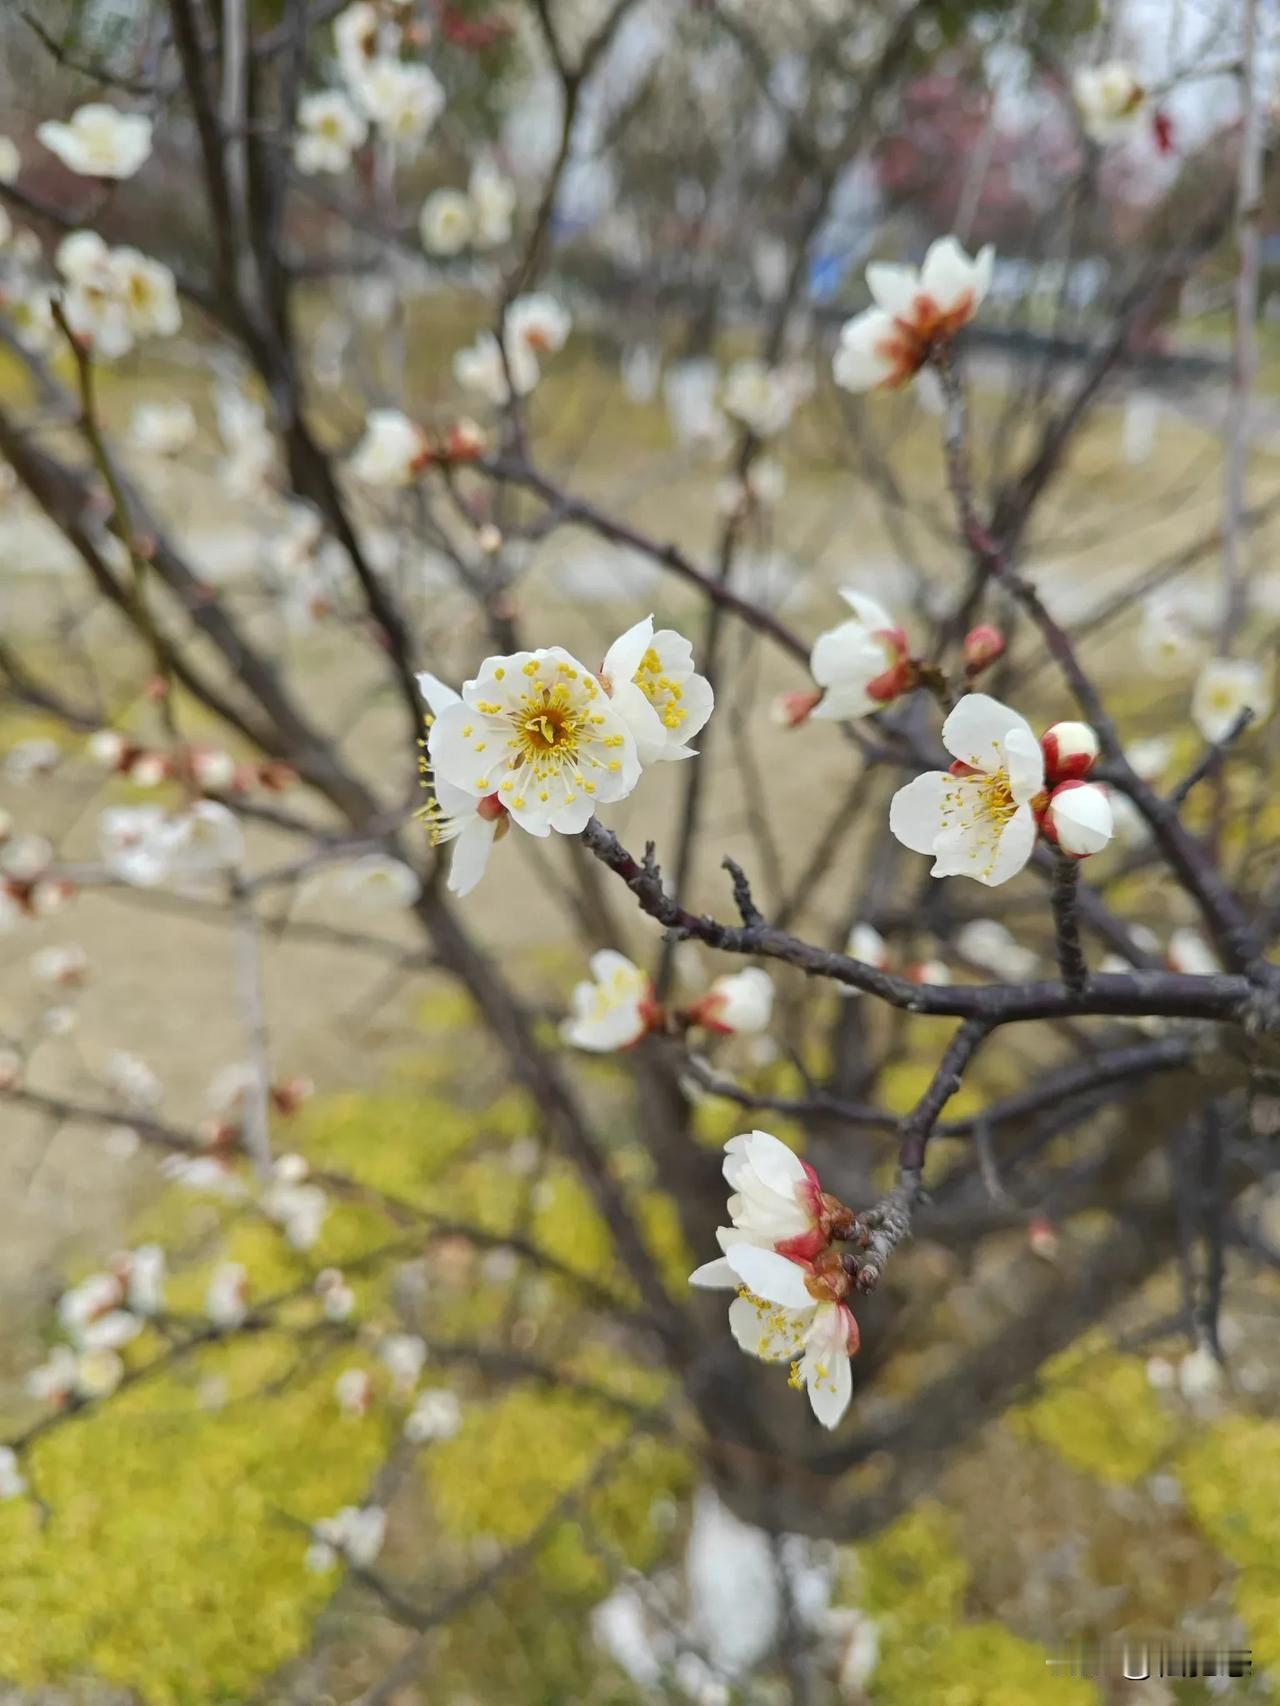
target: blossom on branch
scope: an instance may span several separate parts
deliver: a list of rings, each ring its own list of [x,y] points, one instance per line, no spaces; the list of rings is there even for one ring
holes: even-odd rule
[[[453,843],[448,889],[461,897],[472,891],[484,875],[495,841],[505,835],[510,825],[507,809],[495,792],[479,799],[437,771],[428,760],[423,771],[431,796],[421,815],[429,826],[433,846]],[[429,672],[420,672],[416,678],[434,720],[447,710],[462,704],[462,696]]]
[[[615,710],[631,729],[641,765],[696,756],[686,742],[698,734],[708,721],[715,703],[711,683],[694,669],[691,643],[673,629],[654,631],[652,615],[632,627],[612,643],[603,660],[600,677]]]
[[[437,79],[426,65],[404,63],[392,57],[378,56],[366,63],[356,71],[350,83],[353,95],[365,114],[394,145],[414,148],[426,138],[445,106],[445,93]]]
[[[335,1516],[317,1522],[312,1532],[315,1538],[305,1554],[306,1568],[317,1573],[323,1573],[334,1567],[341,1557],[359,1568],[369,1568],[377,1559],[385,1536],[386,1512],[377,1506],[343,1507]]]
[[[432,192],[423,204],[419,218],[419,230],[423,248],[430,254],[449,256],[457,254],[472,241],[474,229],[472,207],[469,197],[461,191],[446,187]]]
[[[152,121],[143,114],[123,113],[105,103],[93,102],[81,106],[68,122],[46,121],[36,127],[37,138],[72,171],[83,176],[121,180],[134,175],[150,155],[152,147]]]
[[[443,706],[431,724],[426,747],[438,800],[442,781],[476,803],[491,799],[525,831],[538,836],[581,833],[597,806],[621,800],[633,790],[642,772],[634,737],[595,675],[561,647],[486,658],[477,677],[464,683],[458,702]]]
[[[818,636],[810,657],[811,672],[824,693],[810,714],[818,719],[839,720],[859,718],[878,710],[912,685],[914,677],[906,634],[876,600],[847,588],[839,594],[853,612],[852,618]]]
[[[297,111],[297,133],[294,143],[294,165],[304,174],[340,174],[349,168],[354,151],[363,145],[368,135],[368,121],[342,91],[334,89],[315,92],[301,98]]]
[[[867,282],[876,306],[845,322],[832,368],[837,385],[854,392],[901,385],[912,377],[974,317],[990,286],[995,252],[989,244],[971,260],[954,237],[945,237],[930,245],[921,268],[877,262],[866,269]]]
[[[927,772],[896,792],[890,806],[890,829],[911,850],[934,855],[933,876],[965,875],[992,887],[1008,880],[1026,865],[1036,843],[1036,805],[1044,787],[1044,760],[1040,744],[1022,716],[985,694],[974,694],[963,697],[942,725],[942,742],[957,761],[950,771]]]
[[[423,429],[398,410],[380,407],[367,413],[363,435],[351,457],[350,470],[355,477],[372,486],[401,487],[410,484],[431,462],[430,444]]]
[[[1054,789],[1042,816],[1041,827],[1046,839],[1056,845],[1062,853],[1074,858],[1083,858],[1102,851],[1112,838],[1114,827],[1110,799],[1106,789],[1097,784],[1079,780],[1067,780]]]
[[[772,980],[762,968],[749,967],[738,973],[724,975],[714,981],[708,993],[688,1009],[685,1016],[688,1024],[701,1026],[716,1033],[751,1035],[761,1033],[768,1027],[772,1014],[774,991]]]
[[[1250,660],[1218,657],[1211,659],[1204,664],[1194,686],[1191,709],[1192,720],[1203,737],[1210,742],[1223,741],[1245,710],[1251,711],[1254,723],[1263,721],[1270,715],[1273,702],[1270,684],[1262,667]]]
[[[506,355],[492,332],[482,331],[470,346],[456,352],[453,359],[453,374],[459,385],[482,396],[493,405],[500,407],[508,403],[513,395],[524,396],[534,389],[540,377],[540,368],[532,351],[523,344],[508,345]]]
[[[661,1022],[661,1013],[651,978],[623,954],[608,948],[591,955],[591,980],[578,983],[571,998],[572,1016],[561,1025],[561,1035],[568,1044],[590,1052],[606,1053],[628,1048]]]
[[[1120,138],[1132,130],[1146,103],[1146,90],[1127,64],[1114,60],[1092,67],[1081,67],[1075,72],[1072,82],[1073,93],[1085,132],[1095,142],[1104,143]]]
[[[535,356],[557,353],[562,349],[568,337],[572,322],[569,311],[549,293],[538,292],[516,298],[507,309],[505,319],[505,340],[509,348],[523,349]]]

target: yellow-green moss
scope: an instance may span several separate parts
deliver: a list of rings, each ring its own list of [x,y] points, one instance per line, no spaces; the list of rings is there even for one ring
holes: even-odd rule
[[[1237,1607],[1248,1628],[1257,1668],[1280,1667],[1280,1423],[1237,1415],[1202,1430],[1179,1457],[1177,1465],[1189,1509],[1210,1540],[1242,1570],[1235,1593]]]
[[[1041,1371],[1041,1394],[1008,1415],[1009,1425],[1058,1453],[1067,1463],[1113,1484],[1131,1483],[1150,1472],[1176,1441],[1176,1426],[1151,1390],[1141,1359],[1096,1351],[1091,1341],[1081,1341],[1047,1363]]]

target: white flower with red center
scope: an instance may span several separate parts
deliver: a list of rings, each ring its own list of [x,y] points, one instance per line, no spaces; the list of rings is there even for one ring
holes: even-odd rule
[[[687,1021],[720,1034],[759,1034],[768,1027],[772,1014],[774,986],[767,972],[760,968],[750,967],[737,974],[728,974],[714,980],[708,993],[687,1010]]]
[[[453,374],[459,385],[478,394],[495,406],[502,407],[510,401],[513,393],[517,396],[527,395],[538,384],[540,369],[536,357],[527,345],[509,339],[504,362],[503,350],[493,333],[485,331],[478,334],[473,344],[456,352],[453,359]]]
[[[1246,659],[1214,658],[1204,664],[1193,689],[1191,712],[1196,727],[1207,741],[1218,742],[1224,740],[1244,711],[1251,711],[1253,723],[1264,721],[1272,711],[1272,693],[1266,673],[1260,665]]]
[[[299,101],[297,112],[297,134],[294,141],[294,164],[304,174],[326,173],[339,175],[349,167],[353,152],[363,145],[368,133],[368,122],[341,90],[324,90],[307,95]]]
[[[1146,91],[1129,66],[1119,61],[1108,61],[1099,66],[1078,68],[1073,77],[1073,92],[1085,131],[1093,140],[1101,143],[1117,139],[1131,130],[1146,103]]]
[[[867,267],[866,279],[876,305],[845,323],[833,365],[836,384],[855,392],[904,384],[975,315],[990,286],[995,254],[990,244],[971,260],[953,236],[932,243],[920,268],[880,263]]]
[[[442,782],[478,803],[493,797],[521,828],[537,836],[580,833],[598,806],[614,802],[632,793],[642,770],[631,730],[613,706],[597,677],[561,647],[486,658],[477,677],[464,683],[459,702],[445,706],[432,723],[428,737],[428,755],[437,796]]]
[[[67,168],[80,175],[100,178],[123,179],[133,176],[150,155],[152,146],[152,121],[144,115],[121,112],[105,103],[93,102],[81,106],[68,122],[46,121],[37,126],[36,134],[41,143],[58,157]]]
[[[829,1241],[831,1201],[825,1198],[816,1171],[787,1146],[767,1131],[757,1130],[732,1137],[725,1146],[724,1176],[731,1189],[728,1210],[735,1229],[795,1259],[815,1257]]]
[[[568,1044],[590,1052],[608,1053],[631,1047],[660,1021],[661,1015],[651,978],[624,955],[613,949],[603,949],[590,957],[591,980],[578,983],[571,998],[572,1016],[561,1025],[561,1036]]]
[[[655,631],[651,615],[616,639],[605,655],[599,676],[615,709],[631,729],[641,765],[696,756],[688,743],[706,725],[714,705],[714,694],[708,679],[695,671],[691,643],[673,629]]]
[[[535,357],[556,353],[562,349],[568,337],[572,322],[570,313],[556,298],[545,292],[523,295],[511,303],[504,320],[505,341],[509,349],[526,351]]]
[[[912,674],[907,636],[878,602],[856,591],[842,589],[841,596],[853,612],[851,619],[820,635],[814,645],[810,661],[811,672],[824,693],[811,714],[815,717],[833,720],[857,719],[880,709],[911,685]]]
[[[78,944],[70,944],[48,947],[38,951],[31,959],[31,972],[35,981],[51,989],[80,987],[88,980],[90,973],[90,960],[83,947]]]
[[[1055,787],[1042,816],[1041,829],[1046,839],[1058,847],[1061,852],[1073,858],[1084,858],[1102,851],[1112,838],[1114,827],[1110,798],[1106,789],[1094,782],[1068,780]]]
[[[484,875],[495,841],[505,835],[509,827],[509,815],[496,792],[479,799],[437,772],[430,771],[431,798],[421,814],[429,827],[433,846],[451,843],[453,847],[448,884],[449,891],[462,897],[471,892]],[[434,719],[462,702],[461,695],[428,672],[420,672],[416,679]]]
[[[1044,761],[1040,744],[1023,717],[1005,705],[983,694],[962,697],[943,725],[942,741],[957,762],[950,772],[927,772],[896,792],[890,806],[890,829],[911,850],[934,855],[933,876],[966,875],[990,887],[1006,882],[1028,863],[1037,833],[1036,805],[1044,787]]]
[[[399,411],[392,409],[374,409],[366,417],[363,436],[352,454],[349,466],[354,476],[370,486],[401,487],[409,484],[429,465],[431,455],[429,443],[423,429]]]
[[[204,1307],[206,1315],[215,1326],[225,1330],[237,1329],[247,1317],[249,1306],[249,1278],[245,1265],[235,1262],[223,1262],[214,1270],[206,1290]]]
[[[771,368],[757,358],[747,358],[735,363],[726,377],[722,395],[724,410],[759,438],[773,437],[783,431],[789,423],[799,398],[791,375],[784,370]]]

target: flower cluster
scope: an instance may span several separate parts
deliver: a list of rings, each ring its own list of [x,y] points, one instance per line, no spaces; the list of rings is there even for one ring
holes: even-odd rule
[[[157,805],[111,807],[100,815],[98,827],[99,846],[106,869],[122,881],[137,887],[155,887],[167,882],[205,881],[237,868],[244,855],[244,836],[238,820],[228,808],[213,800],[199,800],[181,812],[170,814]]]
[[[511,821],[533,836],[580,833],[597,808],[630,795],[646,764],[694,756],[688,742],[706,723],[714,703],[710,684],[694,670],[690,644],[672,630],[654,631],[651,616],[624,633],[610,648],[597,674],[559,646],[488,658],[458,693],[426,671],[417,677],[431,714],[425,765],[433,795],[425,813],[435,843],[456,842],[448,886],[465,895],[481,879],[494,843]]]
[[[60,243],[55,256],[56,266],[65,282],[61,302],[68,326],[101,359],[111,360],[127,354],[140,339],[171,336],[180,329],[181,315],[174,277],[169,268],[129,246],[110,248],[96,231],[82,230],[71,233]]]
[[[150,1243],[116,1257],[110,1269],[93,1273],[61,1296],[56,1314],[67,1341],[54,1346],[45,1361],[28,1375],[25,1388],[34,1399],[59,1407],[109,1396],[125,1376],[125,1366],[119,1352],[141,1334],[147,1321],[163,1312],[165,1300],[166,1260],[162,1247]]]
[[[815,1415],[826,1428],[836,1427],[853,1396],[850,1359],[860,1345],[859,1329],[847,1301],[856,1289],[857,1259],[835,1247],[857,1237],[856,1217],[835,1198],[824,1192],[814,1170],[771,1134],[758,1130],[729,1139],[723,1171],[733,1193],[727,1204],[732,1225],[717,1231],[722,1256],[696,1269],[689,1282],[699,1288],[737,1290],[729,1311],[729,1327],[741,1349],[763,1360],[791,1362],[791,1383],[806,1390]]]
[[[392,409],[374,409],[366,417],[364,433],[350,460],[351,473],[368,485],[391,488],[405,487],[430,467],[448,467],[475,460],[485,450],[486,436],[477,424],[463,416],[442,435],[432,435],[400,411]]]
[[[172,752],[150,748],[121,731],[105,727],[94,732],[85,744],[88,757],[105,772],[127,778],[137,788],[153,788],[174,780],[200,794],[243,796],[259,788],[272,793],[281,792],[294,781],[294,771],[275,760],[239,764],[226,750],[206,745],[183,746]]]
[[[965,875],[993,887],[1013,877],[1031,858],[1038,832],[1071,858],[1082,858],[1103,850],[1114,832],[1107,790],[1084,779],[1098,755],[1098,741],[1092,729],[1081,723],[1055,724],[1040,742],[1020,715],[985,694],[970,694],[961,699],[943,724],[942,741],[955,760],[949,771],[928,771],[895,793],[890,807],[890,829],[911,850],[934,856],[933,876]]]
[[[452,372],[459,385],[497,407],[507,405],[513,397],[525,397],[535,388],[541,376],[540,358],[561,351],[568,337],[572,322],[568,310],[551,295],[540,292],[518,297],[505,311],[501,344],[492,331],[481,332],[471,345],[455,353]]]
[[[484,250],[500,246],[510,239],[517,194],[513,183],[498,170],[491,160],[481,158],[473,166],[467,191],[444,187],[435,191],[424,201],[419,220],[419,230],[424,249],[432,255],[453,256],[465,249]]]

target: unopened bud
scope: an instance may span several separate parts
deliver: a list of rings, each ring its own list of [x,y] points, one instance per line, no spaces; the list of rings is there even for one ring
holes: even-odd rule
[[[192,778],[200,789],[207,792],[224,793],[232,789],[236,780],[237,767],[234,759],[223,750],[211,748],[201,748],[190,751],[188,758]]]
[[[1068,721],[1056,723],[1049,728],[1042,738],[1047,780],[1052,784],[1070,779],[1077,780],[1087,775],[1097,760],[1100,748],[1097,735],[1091,726],[1082,722]]]
[[[1080,781],[1068,781],[1059,785],[1051,795],[1042,819],[1041,828],[1046,838],[1071,858],[1083,858],[1101,851],[1109,842],[1113,833],[1112,809],[1105,789],[1097,784]]]
[[[772,702],[770,715],[773,722],[779,726],[795,728],[806,722],[823,697],[821,691],[792,690],[778,695]]]
[[[1001,630],[991,624],[980,624],[969,631],[964,638],[962,649],[966,676],[975,677],[999,659],[1006,649],[1006,639]]]
[[[129,779],[140,787],[149,788],[158,786],[166,780],[171,772],[168,758],[161,752],[145,752],[136,756],[128,768]]]
[[[503,536],[499,528],[491,523],[487,523],[478,530],[477,537],[477,542],[481,550],[490,555],[496,554],[501,548],[503,544]]]
[[[106,771],[114,771],[124,768],[132,749],[129,740],[118,731],[107,728],[96,730],[88,739],[86,750],[92,761]]]
[[[1027,1243],[1030,1253],[1047,1263],[1056,1261],[1059,1250],[1059,1239],[1057,1231],[1050,1220],[1043,1216],[1035,1216],[1029,1222],[1027,1228]]]
[[[445,439],[445,457],[451,461],[473,461],[484,453],[487,441],[484,431],[474,420],[464,417],[450,427]]]

